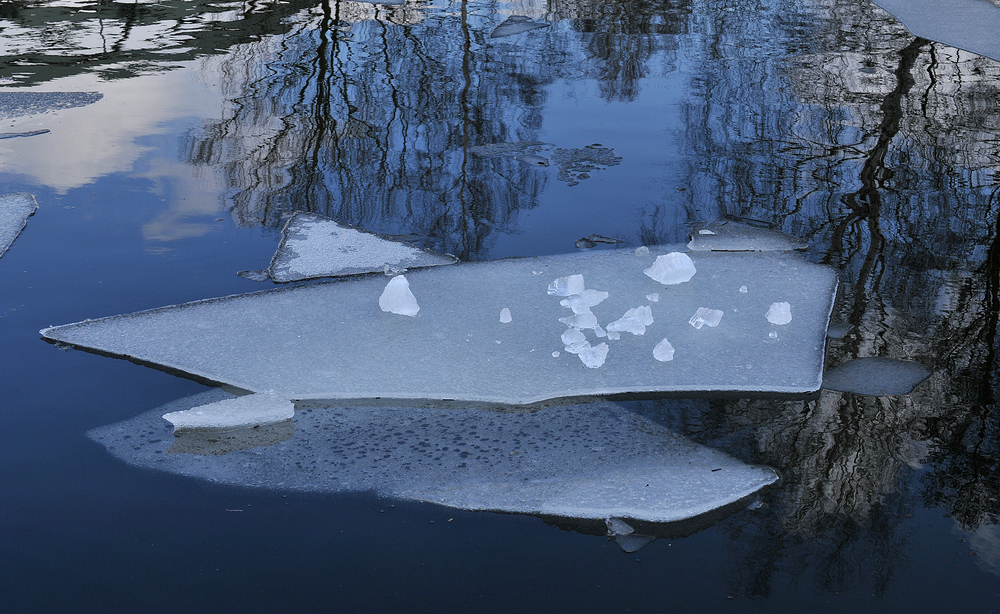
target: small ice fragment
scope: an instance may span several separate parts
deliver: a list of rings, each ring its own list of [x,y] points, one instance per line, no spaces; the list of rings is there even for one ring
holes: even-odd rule
[[[512,320],[510,309],[505,307],[501,310],[499,320],[502,323],[510,323]]]
[[[602,338],[607,336],[607,332],[598,324],[593,329],[597,338]]]
[[[609,536],[621,536],[630,534],[634,532],[634,528],[619,518],[610,517],[605,519],[606,524]]]
[[[389,280],[379,300],[379,306],[383,311],[401,315],[412,316],[418,315],[419,307],[415,298],[410,290],[408,282],[404,275],[399,275]]]
[[[598,305],[609,296],[609,292],[586,289],[581,292],[570,296],[560,301],[560,305],[571,309],[577,314],[589,312],[591,307]]]
[[[650,302],[658,302],[659,298],[659,294],[654,292],[645,296]]]
[[[778,337],[778,333],[775,331],[770,331],[769,336],[770,339],[777,339]]]
[[[704,229],[698,231],[700,235],[712,235],[716,234],[716,233],[710,230]]]
[[[586,349],[592,348],[591,347],[590,343],[585,340],[566,345],[564,348],[567,353],[575,354],[579,354]]]
[[[643,335],[647,326],[653,323],[651,308],[647,305],[629,309],[622,317],[615,321],[608,324],[606,330],[609,332],[629,332],[635,335]]]
[[[620,333],[618,332],[610,331],[612,332],[607,332],[607,339],[611,340],[616,341],[620,339]]]
[[[586,337],[584,333],[579,330],[574,328],[570,328],[561,334],[561,339],[564,345],[567,346],[584,341],[586,341]]]
[[[713,328],[719,324],[724,313],[724,311],[700,307],[688,322],[697,329],[701,329],[705,325]]]
[[[666,285],[673,285],[689,281],[696,272],[695,264],[687,254],[679,252],[672,252],[665,255],[658,256],[653,265],[649,268],[644,270],[645,274],[656,281]]]
[[[744,294],[748,292],[748,289],[746,285],[742,285],[739,289],[739,292]]]
[[[552,357],[556,358],[560,356],[560,352],[558,351],[553,351],[552,353]]]
[[[585,329],[592,328],[598,324],[598,321],[596,317],[593,313],[588,311],[588,312],[577,314],[559,319],[559,321],[567,325],[567,326],[579,329]]]
[[[548,294],[559,296],[569,296],[582,293],[585,289],[583,276],[579,274],[559,278],[551,282],[548,287]]]
[[[608,345],[603,342],[596,346],[583,348],[578,355],[585,366],[589,368],[598,368],[604,364],[608,351]]]
[[[653,355],[656,360],[665,362],[673,360],[675,349],[665,337],[654,348]]]
[[[771,323],[777,325],[784,325],[789,323],[792,319],[790,308],[790,304],[787,302],[775,302],[770,305],[765,317]]]
[[[635,257],[645,257],[650,255],[650,252],[647,246],[641,246],[635,250]]]

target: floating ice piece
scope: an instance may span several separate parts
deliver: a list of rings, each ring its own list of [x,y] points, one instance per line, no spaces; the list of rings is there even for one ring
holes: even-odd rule
[[[96,92],[36,92],[0,91],[0,118],[12,118],[89,105],[101,99],[104,95]]]
[[[659,294],[655,292],[646,295],[647,300],[654,303],[659,301]]]
[[[559,318],[559,321],[571,327],[582,329],[594,328],[598,325],[598,321],[595,315],[591,312],[587,311],[587,312],[575,314],[567,317]]]
[[[581,294],[585,289],[584,275],[578,274],[557,278],[549,284],[547,291],[549,295],[562,296],[566,297]]]
[[[610,332],[629,332],[635,335],[643,335],[647,326],[653,324],[653,319],[651,309],[648,305],[638,307],[629,309],[622,317],[607,325],[606,330]]]
[[[552,153],[552,158],[559,168],[557,175],[558,180],[567,182],[567,186],[573,186],[590,177],[590,173],[620,164],[622,158],[615,155],[614,150],[596,143],[579,148],[568,149],[556,148]]]
[[[280,283],[320,277],[330,277],[382,272],[387,267],[399,270],[454,264],[459,260],[453,256],[422,249],[406,243],[368,232],[310,213],[296,213],[285,225],[281,242],[271,262],[269,272],[271,278]]]
[[[409,289],[409,284],[404,275],[400,275],[390,279],[379,299],[379,305],[382,311],[402,315],[411,316],[416,316],[420,309],[418,305],[415,297]]]
[[[588,237],[578,239],[575,243],[576,247],[582,249],[589,249],[594,247],[599,244],[615,244],[622,243],[623,240],[606,237],[597,233],[589,235]]]
[[[0,257],[4,254],[26,225],[28,218],[37,210],[37,204],[33,196],[27,193],[9,193],[0,196]]]
[[[515,160],[530,166],[534,166],[545,167],[549,166],[549,160],[545,157],[529,153],[520,153],[513,156]]]
[[[21,137],[27,137],[40,135],[49,133],[50,129],[39,129],[20,132],[0,132],[0,139],[7,139]]]
[[[1000,61],[1000,17],[1000,6],[984,0],[874,0],[875,4],[892,14],[914,35],[943,43]]]
[[[578,355],[585,366],[589,368],[600,368],[605,362],[609,349],[608,345],[603,342],[592,348],[589,344],[585,347],[579,349]]]
[[[265,393],[259,393],[217,401],[186,410],[167,413],[161,416],[173,425],[175,430],[205,428],[246,428],[273,424],[291,419],[294,415],[294,406],[290,401]]]
[[[634,528],[621,519],[612,517],[610,517],[605,519],[606,524],[609,536],[622,536],[634,533]]]
[[[748,287],[745,285],[741,285],[739,289],[739,292],[742,294],[746,294],[748,291]]]
[[[500,311],[499,321],[502,323],[510,323],[512,320],[510,309],[505,307]]]
[[[675,349],[665,337],[654,347],[653,354],[655,359],[662,362],[672,361],[674,356]]]
[[[624,314],[633,300],[655,289],[630,251],[578,252],[572,255],[468,263],[413,271],[405,275],[420,301],[420,318],[388,317],[373,305],[387,283],[381,276],[355,277],[196,302],[46,329],[41,334],[49,340],[158,365],[162,368],[256,392],[271,391],[287,399],[394,399],[529,404],[556,398],[637,393],[780,394],[810,396],[820,389],[828,323],[838,282],[835,271],[788,253],[704,253],[698,257],[699,274],[686,284],[672,287],[669,308],[656,318],[657,334],[684,350],[667,371],[649,368],[649,345],[623,340],[598,376],[571,360],[553,360],[543,352],[530,352],[543,339],[557,340],[566,327],[558,319],[568,311],[545,293],[548,279],[580,273],[597,286],[615,289],[597,309]],[[775,295],[796,304],[795,325],[782,335],[782,344],[762,344],[771,326],[762,316]],[[727,323],[708,335],[689,326],[687,316],[703,305],[725,307]],[[518,332],[497,345],[487,331],[497,323],[497,305],[518,305]],[[755,292],[740,296],[735,290],[746,278],[754,278]],[[546,277],[531,275],[532,270],[546,270]]]
[[[806,249],[806,243],[796,238],[776,230],[743,224],[729,220],[711,222],[692,236],[687,248],[693,251],[785,251]]]
[[[849,323],[838,323],[829,326],[827,333],[828,338],[833,339],[841,339],[854,328],[854,325]]]
[[[528,413],[469,411],[412,407],[345,407],[317,405],[295,411],[295,437],[271,446],[216,455],[169,454],[184,437],[175,437],[160,415],[230,398],[225,392],[215,390],[180,400],[123,422],[91,430],[88,435],[117,457],[133,465],[242,487],[319,492],[364,491],[472,510],[487,510],[603,521],[610,516],[630,525],[634,521],[661,523],[692,520],[712,511],[711,522],[725,512],[742,508],[743,502],[779,478],[771,468],[747,465],[720,452],[680,438],[661,425],[611,403],[559,405]]]
[[[789,302],[773,302],[770,306],[765,315],[766,319],[771,323],[777,325],[785,325],[791,322],[792,318],[790,306]]]
[[[823,377],[823,388],[830,390],[875,396],[908,394],[919,384],[929,377],[931,372],[917,363],[881,357],[871,357],[852,360],[829,371]]]
[[[644,246],[640,246],[635,250],[634,255],[640,258],[648,257],[650,255],[650,251],[648,247]]]
[[[615,541],[624,552],[629,553],[634,553],[655,539],[653,536],[641,535],[633,533],[626,535],[618,535],[614,537]]]
[[[572,309],[575,314],[578,314],[590,312],[592,307],[597,306],[609,296],[609,292],[586,289],[578,294],[574,294],[560,301],[561,306]]]
[[[595,336],[599,338],[603,338],[607,336],[607,332],[599,325],[595,325],[593,329],[595,333]]]
[[[699,307],[695,314],[690,318],[689,323],[697,329],[700,329],[704,326],[715,327],[719,324],[724,313],[722,310],[711,309],[703,307]]]
[[[494,29],[489,36],[492,38],[499,38],[514,35],[541,28],[549,27],[551,24],[544,22],[540,22],[534,21],[525,16],[512,15]]]
[[[644,271],[647,276],[665,285],[673,285],[687,282],[696,274],[696,269],[692,260],[687,254],[680,252],[673,252],[668,254],[658,256],[652,266]]]

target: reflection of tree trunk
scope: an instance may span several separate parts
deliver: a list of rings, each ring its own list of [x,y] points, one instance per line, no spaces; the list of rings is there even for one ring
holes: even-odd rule
[[[461,19],[463,39],[463,60],[462,64],[463,86],[460,95],[460,103],[462,111],[462,160],[460,176],[459,201],[462,210],[460,218],[461,234],[463,241],[461,258],[466,260],[475,247],[468,244],[470,235],[469,222],[469,204],[466,199],[466,191],[468,183],[468,169],[470,140],[469,129],[470,120],[469,95],[471,87],[471,39],[468,21],[467,0],[462,0],[461,7]]]

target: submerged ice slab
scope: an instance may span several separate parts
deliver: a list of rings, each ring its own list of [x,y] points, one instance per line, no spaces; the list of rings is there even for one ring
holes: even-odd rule
[[[385,285],[385,277],[360,277],[201,301],[46,329],[41,333],[47,339],[146,362],[256,392],[271,390],[288,399],[413,399],[528,404],[554,398],[633,393],[743,393],[809,395],[820,390],[827,328],[837,285],[836,271],[786,253],[703,253],[693,255],[699,272],[689,283],[665,287],[642,273],[663,250],[656,248],[648,259],[636,258],[631,250],[588,252],[571,255],[469,263],[412,271],[406,277],[421,306],[417,317],[400,317],[378,310],[378,299]],[[648,306],[653,320],[643,337],[607,333],[609,352],[601,369],[588,369],[573,355],[553,360],[551,352],[564,350],[561,336],[568,325],[559,320],[569,312],[547,293],[549,280],[581,274],[591,286],[608,289],[609,297],[593,308],[593,317],[606,324],[657,290],[661,301]],[[776,299],[795,303],[795,319],[782,329],[782,344],[764,343],[771,326],[762,316]],[[718,327],[698,331],[688,324],[689,316],[705,304],[727,310]],[[653,358],[653,346],[666,337],[678,353],[667,369]],[[517,305],[516,325],[499,323],[497,313],[508,305]],[[736,289],[753,279],[754,291],[743,295]]]
[[[1000,61],[1000,6],[984,0],[873,0],[875,4],[892,14],[914,35],[943,43]]]
[[[296,410],[293,435],[285,441],[250,450],[236,450],[220,456],[205,448],[200,455],[172,453],[185,438],[174,436],[159,415],[232,398],[217,389],[180,400],[127,421],[92,430],[87,435],[130,464],[238,486],[273,489],[329,492],[366,491],[471,510],[486,510],[599,520],[610,518],[666,523],[690,519],[745,499],[778,479],[772,468],[747,465],[720,452],[677,437],[666,428],[610,402],[557,406],[530,413],[495,412],[407,407],[360,407],[318,406]]]
[[[823,389],[874,396],[909,394],[915,387],[930,376],[931,372],[917,363],[882,357],[870,357],[851,360],[827,372],[823,380]]]
[[[10,193],[0,195],[0,257],[4,254],[26,225],[28,218],[37,210],[37,204],[33,196],[27,193]]]
[[[687,247],[693,251],[779,251],[804,250],[807,246],[805,242],[779,231],[747,224],[743,224],[729,220],[719,220],[696,228]]]
[[[409,269],[454,264],[459,260],[453,256],[422,249],[409,244],[351,227],[311,213],[297,213],[285,224],[282,241],[272,260],[269,271],[271,278],[278,282],[287,282],[313,278],[341,276],[380,272],[387,266],[398,269]]]
[[[294,406],[290,401],[264,393],[260,393],[226,399],[194,407],[187,410],[170,412],[161,417],[171,423],[175,430],[205,428],[249,428],[273,424],[291,419],[294,414]]]
[[[550,23],[534,21],[526,16],[512,15],[494,29],[489,36],[492,38],[498,38],[510,36],[541,28],[549,27]]]

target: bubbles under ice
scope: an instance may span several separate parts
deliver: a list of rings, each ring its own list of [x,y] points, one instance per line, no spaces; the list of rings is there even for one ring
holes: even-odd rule
[[[643,335],[647,326],[653,324],[653,319],[651,309],[647,304],[642,306],[630,309],[619,319],[607,325],[606,330],[609,332],[629,332],[635,335]]]
[[[659,361],[664,362],[673,360],[675,349],[665,337],[654,347],[653,354],[655,359]]]
[[[416,316],[419,311],[419,307],[415,297],[409,289],[409,283],[403,274],[390,279],[379,299],[379,306],[383,311],[400,315],[412,316]]]
[[[510,309],[505,307],[500,311],[499,321],[502,323],[510,323],[512,320]]]
[[[695,314],[690,318],[689,323],[697,329],[700,329],[704,326],[715,327],[719,324],[724,313],[722,310],[711,309],[703,307],[699,307]]]
[[[577,274],[559,278],[551,282],[548,287],[548,294],[558,296],[568,297],[574,295],[581,294],[585,288],[583,275]]]
[[[770,323],[777,325],[785,325],[791,322],[792,318],[791,314],[790,305],[788,302],[773,302],[770,306],[765,316]]]
[[[595,346],[582,348],[578,355],[585,366],[589,368],[598,368],[603,365],[606,359],[609,349],[607,344],[603,342]]]
[[[644,270],[645,274],[656,281],[666,285],[673,285],[689,281],[697,271],[693,261],[687,254],[680,252],[671,252],[671,253],[659,256],[657,258],[651,267]]]

